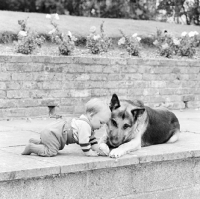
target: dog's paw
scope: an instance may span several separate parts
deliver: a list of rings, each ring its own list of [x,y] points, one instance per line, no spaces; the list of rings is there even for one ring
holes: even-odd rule
[[[110,152],[109,157],[114,158],[118,158],[124,155],[126,153],[121,149],[117,148],[115,149],[114,149]]]

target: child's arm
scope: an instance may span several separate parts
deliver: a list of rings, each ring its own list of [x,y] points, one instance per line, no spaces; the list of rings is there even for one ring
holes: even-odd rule
[[[104,156],[105,156],[109,155],[110,151],[110,150],[107,144],[108,137],[107,133],[108,129],[106,124],[105,129],[105,131],[103,135],[100,139],[98,143],[99,155]]]
[[[91,129],[90,125],[83,121],[81,121],[82,123],[81,128],[80,128],[78,133],[79,139],[79,145],[80,145],[82,150],[86,156],[98,156],[98,153],[97,152],[92,150],[93,149],[93,145],[96,145],[97,143],[97,141],[95,137],[93,136],[91,136]]]
[[[100,139],[98,143],[101,144],[99,143],[103,143],[107,144],[108,137],[107,133],[108,129],[106,124],[104,128],[104,133],[102,137]]]

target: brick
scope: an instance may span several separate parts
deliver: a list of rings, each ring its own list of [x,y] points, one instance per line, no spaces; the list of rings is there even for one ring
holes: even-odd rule
[[[51,99],[47,98],[45,99],[39,100],[38,105],[43,106],[47,106],[45,107],[50,106],[59,106],[60,102],[60,100],[58,99]]]
[[[18,107],[24,107],[22,108],[29,107],[38,107],[40,105],[37,99],[19,99],[18,102]]]
[[[77,75],[75,80],[79,80],[77,81],[81,80],[85,81],[86,80],[90,80],[88,79],[92,78],[92,76],[96,77],[99,75],[93,74],[88,75],[90,74],[79,74]],[[100,74],[99,76],[101,76]]]
[[[71,96],[74,97],[86,97],[91,96],[91,91],[89,90],[70,90]]]
[[[11,82],[6,82],[6,88],[9,90],[17,90],[21,88],[21,85],[19,81],[9,81]]]
[[[126,73],[126,75],[124,72],[123,76],[124,74],[124,78],[122,79],[127,80],[140,80],[144,77],[142,76],[144,75],[136,73],[130,74]]]
[[[70,64],[66,65],[63,69],[64,72],[76,73],[79,72],[77,73],[81,72],[79,73],[84,72],[85,72],[85,66],[87,65],[77,64]]]
[[[33,76],[32,73],[13,73],[12,76],[12,80],[16,81],[17,80],[23,81],[26,80],[30,80],[28,81],[33,80]]]
[[[117,65],[110,65],[112,66],[107,67],[109,66],[104,66],[103,69],[103,73],[118,73],[119,72],[119,68],[121,68]]]
[[[186,102],[190,101],[194,101],[195,97],[194,95],[185,95],[187,96],[182,96],[182,101],[186,101]]]
[[[33,107],[35,108],[29,107],[31,108],[26,108],[25,111],[25,115],[31,117],[46,116],[50,115],[49,114],[49,109],[46,107]]]
[[[6,88],[6,83],[4,82],[0,82],[0,90],[5,90]]]
[[[34,99],[38,99],[39,97],[39,99],[48,97],[50,92],[50,90],[30,90],[29,92],[29,96]]]
[[[0,99],[0,108],[11,108],[18,107],[18,100],[12,99]]]
[[[29,91],[23,90],[10,90],[8,91],[7,92],[7,96],[8,100],[10,98],[16,98],[14,99],[21,98],[29,98]]]
[[[108,75],[102,74],[90,74],[90,78],[88,79],[93,80],[99,80],[106,81],[106,80],[111,78],[108,78]],[[116,76],[116,75],[115,74],[115,76]]]
[[[94,72],[95,73],[99,73],[103,72],[103,66],[98,64],[93,64],[95,65],[85,65],[85,72],[88,73]]]
[[[45,97],[50,98],[59,98],[70,97],[71,95],[71,94],[70,90],[49,90]]]
[[[1,72],[0,77],[0,81],[10,81],[11,79],[11,74],[9,73]]]
[[[45,64],[43,63],[38,63],[32,62],[34,63],[28,63],[25,71],[37,72],[41,72],[44,71]],[[52,67],[56,67],[55,68],[57,67],[53,65]]]
[[[24,81],[20,83],[21,87],[21,89],[25,89],[23,90],[30,89],[32,90],[37,89],[42,89],[43,87],[43,83],[42,82],[30,81]]]
[[[6,98],[6,91],[0,90],[0,99]]]
[[[51,90],[58,89],[62,88],[62,82],[56,81],[53,81],[49,82],[44,82],[43,85],[43,89],[50,89]]]

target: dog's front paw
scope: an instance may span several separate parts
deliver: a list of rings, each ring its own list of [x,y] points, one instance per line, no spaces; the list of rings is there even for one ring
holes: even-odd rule
[[[110,152],[109,157],[114,158],[118,158],[124,155],[126,153],[121,149],[117,148],[115,149],[114,149]]]

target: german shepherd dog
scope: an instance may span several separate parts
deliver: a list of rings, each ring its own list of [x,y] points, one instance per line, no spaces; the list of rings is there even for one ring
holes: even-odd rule
[[[127,153],[140,149],[142,147],[159,144],[166,143],[172,143],[177,141],[179,136],[180,129],[180,125],[178,120],[175,114],[165,108],[158,108],[154,109],[144,105],[141,101],[137,100],[133,101],[127,100],[119,100],[117,95],[113,94],[110,104],[111,113],[112,112],[110,121],[108,122],[106,135],[105,135],[100,139],[100,143],[106,143],[111,150],[109,154],[110,157],[115,158],[121,157]]]

